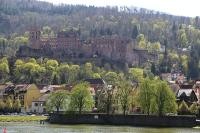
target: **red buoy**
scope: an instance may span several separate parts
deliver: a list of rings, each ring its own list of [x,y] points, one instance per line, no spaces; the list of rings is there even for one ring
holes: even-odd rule
[[[7,133],[7,129],[5,128],[3,128],[3,133]]]

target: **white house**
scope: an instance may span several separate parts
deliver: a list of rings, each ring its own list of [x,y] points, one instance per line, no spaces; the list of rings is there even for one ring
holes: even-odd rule
[[[45,113],[46,113],[46,101],[49,95],[50,94],[45,94],[41,96],[38,100],[34,101],[32,101],[31,112],[36,113],[40,113],[38,114]]]

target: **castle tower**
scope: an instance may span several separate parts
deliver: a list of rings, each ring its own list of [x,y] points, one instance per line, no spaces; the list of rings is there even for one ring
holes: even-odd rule
[[[31,29],[29,32],[29,44],[31,48],[36,49],[40,49],[40,40],[41,32],[39,30],[35,29]]]

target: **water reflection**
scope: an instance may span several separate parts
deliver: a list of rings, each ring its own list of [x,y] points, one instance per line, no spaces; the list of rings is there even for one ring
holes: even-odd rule
[[[102,125],[104,126],[92,125],[59,125],[47,124],[41,125],[38,123],[14,123],[10,122],[12,123],[0,123],[1,129],[1,131],[3,127],[6,127],[8,133],[200,133],[200,128],[147,128],[139,127],[121,126],[108,126]]]

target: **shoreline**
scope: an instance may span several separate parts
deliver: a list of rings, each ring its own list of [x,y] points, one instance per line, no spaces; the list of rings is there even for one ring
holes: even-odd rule
[[[195,128],[193,127],[200,128],[200,124],[197,121],[196,117],[192,116],[164,116],[160,117],[156,116],[138,115],[127,115],[125,116],[121,115],[117,115],[97,114],[80,114],[82,115],[76,114],[50,114],[50,117],[38,115],[34,116],[28,115],[24,116],[16,115],[0,115],[0,122],[7,122],[5,123],[14,122],[38,122],[41,124],[47,123],[51,124],[68,125],[82,125],[86,124],[93,125],[102,125],[125,126],[144,127],[157,127],[161,128],[170,127]]]
[[[13,115],[1,115],[0,118],[0,122],[27,122],[42,121],[46,121],[48,117],[46,116],[32,116],[26,115],[28,116]]]

